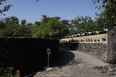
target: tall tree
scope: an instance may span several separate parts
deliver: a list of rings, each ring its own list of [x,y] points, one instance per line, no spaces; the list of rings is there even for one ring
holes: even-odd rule
[[[61,22],[67,26],[67,28],[70,28],[69,22],[71,21],[67,20],[63,19],[65,20],[61,20]]]
[[[4,22],[0,21],[0,28],[2,29],[6,27],[6,24]]]
[[[30,27],[29,26],[21,25],[17,25],[19,26],[14,29],[14,34],[13,32],[12,36],[17,37],[17,36],[20,37],[22,36],[27,37],[31,37],[32,33]]]
[[[35,29],[33,37],[40,38],[62,38],[68,34],[69,32],[69,31],[65,24],[64,25],[61,21],[57,21],[59,20],[55,18],[50,18],[48,22],[49,23],[44,24],[41,26],[40,26],[36,29]],[[38,32],[35,32],[36,31]]]
[[[46,16],[48,15],[42,15],[43,19],[42,17],[42,23],[47,23],[50,18],[48,17]]]
[[[22,21],[21,19],[21,25],[25,25],[27,21],[25,20],[27,19],[23,19]]]
[[[10,21],[10,18],[8,17],[5,18],[5,23],[8,21]]]
[[[17,17],[16,16],[12,16],[11,15],[10,20],[14,22],[14,24],[19,24],[19,21]]]
[[[41,25],[41,22],[37,21],[35,21],[35,24],[39,26]]]
[[[52,18],[55,18],[59,20],[61,19],[61,17],[56,16]]]
[[[34,25],[31,23],[27,23],[27,27],[28,26]]]
[[[5,18],[5,23],[8,24],[13,25],[14,23],[15,22],[11,21],[12,20],[8,17]]]
[[[17,26],[18,27],[19,26],[9,24],[5,25],[8,27],[2,29],[0,32],[0,36],[13,36],[14,30]]]

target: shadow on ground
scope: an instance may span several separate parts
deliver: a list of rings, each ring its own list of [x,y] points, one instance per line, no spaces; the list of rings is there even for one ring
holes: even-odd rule
[[[59,56],[54,62],[50,64],[51,67],[62,66],[63,66],[67,65],[70,61],[74,60],[75,55],[71,52],[68,50],[66,50],[62,48],[60,48],[60,51]]]
[[[80,62],[78,60],[78,62],[74,60],[75,55],[71,52],[69,51],[71,50],[66,50],[62,48],[58,49],[61,50],[59,52],[59,56],[58,57],[54,62],[50,63],[50,67],[54,68],[52,67],[58,67],[60,69],[64,66],[68,65],[66,64],[70,65],[75,64],[79,64]],[[33,73],[29,75],[23,77],[32,77],[37,73],[41,71],[44,71],[46,69],[42,68],[36,72]],[[54,71],[55,71],[55,69],[51,70]]]
[[[100,71],[102,73],[108,73],[108,75],[112,77],[116,76],[116,64],[110,64],[112,65],[102,66],[97,66],[92,69],[94,69]]]

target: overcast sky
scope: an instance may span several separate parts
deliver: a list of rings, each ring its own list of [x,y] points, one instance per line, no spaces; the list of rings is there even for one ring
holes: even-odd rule
[[[96,5],[100,5],[99,4],[93,5],[92,0],[42,0],[38,2],[37,2],[34,0],[7,0],[0,8],[1,10],[3,6],[7,4],[13,4],[13,8],[12,6],[8,12],[5,12],[6,16],[1,15],[0,17],[3,18],[10,16],[15,16],[19,18],[19,22],[20,24],[22,19],[26,19],[28,24],[29,23],[31,23],[29,22],[34,23],[36,21],[41,21],[42,16],[40,15],[48,15],[46,16],[51,17],[58,16],[62,18],[60,19],[66,19],[70,20],[75,18],[78,16],[76,15],[83,16],[88,16],[92,17],[93,21],[94,20],[96,16],[95,17],[95,12],[99,13],[101,12],[97,9],[94,9]]]

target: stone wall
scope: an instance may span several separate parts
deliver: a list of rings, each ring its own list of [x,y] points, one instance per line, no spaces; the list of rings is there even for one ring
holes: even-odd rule
[[[110,27],[108,28],[108,32],[107,34],[95,35],[89,36],[77,37],[62,39],[60,41],[60,46],[67,49],[71,49],[78,50],[92,54],[100,56],[102,59],[110,63],[116,63],[116,25],[112,27]]]
[[[60,47],[71,50],[76,50],[80,51],[94,55],[97,55],[98,56],[105,61],[107,60],[107,43],[79,43],[75,42],[72,42],[68,43],[60,43]]]
[[[97,35],[93,35],[87,36],[78,37],[68,38],[62,39],[61,38],[60,43],[65,42],[73,42],[86,43],[90,43],[88,42],[95,43],[107,43],[107,34],[101,34]]]

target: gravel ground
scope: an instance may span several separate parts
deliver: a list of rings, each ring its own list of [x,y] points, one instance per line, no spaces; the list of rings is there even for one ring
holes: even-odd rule
[[[53,68],[50,70],[44,70],[37,72],[32,76],[32,75],[29,77],[116,77],[116,64],[114,65],[106,63],[96,56],[85,53],[78,51],[74,51],[61,49],[60,53],[60,57],[58,57],[58,59],[54,62],[51,64],[49,65]]]

